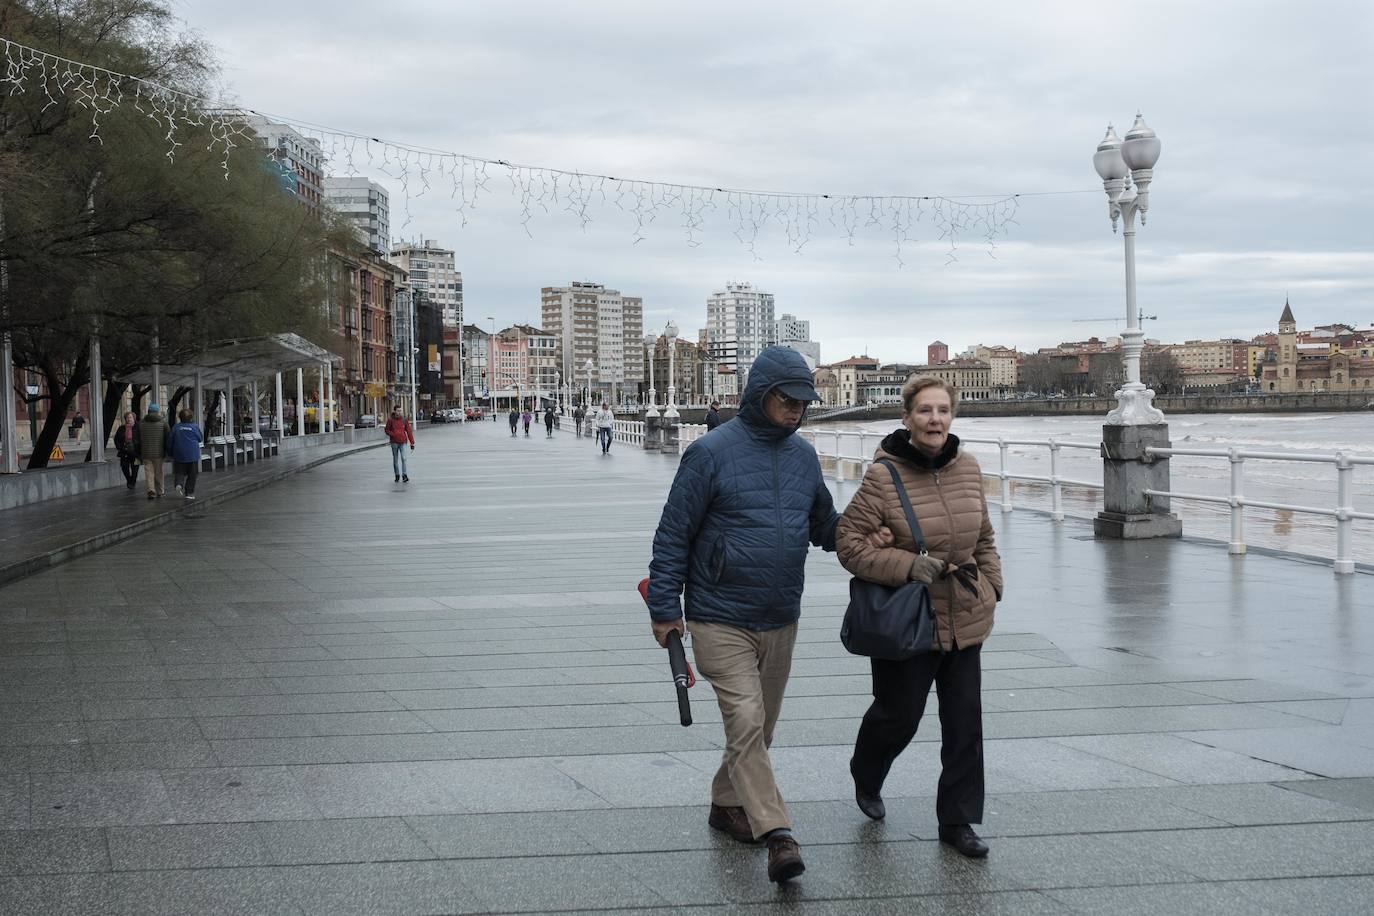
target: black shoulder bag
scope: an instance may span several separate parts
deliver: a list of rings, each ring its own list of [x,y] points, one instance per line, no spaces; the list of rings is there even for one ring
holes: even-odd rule
[[[937,621],[926,583],[912,581],[895,588],[856,577],[850,581],[850,598],[841,629],[841,642],[850,653],[877,659],[899,661],[921,654],[940,651]],[[890,461],[882,460],[892,477],[919,552],[926,554],[923,534],[898,471]]]

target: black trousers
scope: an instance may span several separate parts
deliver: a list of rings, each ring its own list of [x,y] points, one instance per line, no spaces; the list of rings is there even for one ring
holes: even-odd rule
[[[138,468],[135,463],[135,458],[130,455],[121,455],[119,459],[121,471],[127,482],[131,486],[137,482],[138,476]]]
[[[981,644],[942,654],[924,654],[899,662],[871,659],[874,700],[863,719],[856,742],[851,769],[857,785],[867,794],[878,795],[892,765],[916,735],[932,683],[937,691],[942,738],[941,749],[942,770],[937,789],[936,813],[939,824],[976,824],[982,822],[985,790],[981,705]]]

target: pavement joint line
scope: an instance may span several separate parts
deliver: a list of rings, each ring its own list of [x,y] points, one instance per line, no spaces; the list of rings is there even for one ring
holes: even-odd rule
[[[0,567],[0,587],[77,558],[83,557],[164,526],[185,515],[198,514],[201,509],[229,501],[334,460],[381,447],[386,442],[368,442],[327,455],[322,455],[288,469],[246,481],[229,489],[200,497],[192,504],[183,502],[156,514],[117,528],[84,538],[67,545]]]

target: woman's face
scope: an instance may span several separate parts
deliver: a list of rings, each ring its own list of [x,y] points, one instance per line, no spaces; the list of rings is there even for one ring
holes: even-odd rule
[[[124,415],[124,422],[127,424],[134,422],[135,418],[135,414],[132,412],[126,412]]]
[[[934,386],[921,390],[914,399],[910,411],[903,416],[902,421],[905,428],[910,432],[912,443],[930,453],[939,452],[947,441],[953,414],[950,395],[941,387]]]

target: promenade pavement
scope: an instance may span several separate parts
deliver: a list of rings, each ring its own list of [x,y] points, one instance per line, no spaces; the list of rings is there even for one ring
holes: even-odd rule
[[[995,518],[1008,589],[983,660],[990,858],[970,862],[935,843],[936,707],[886,785],[887,821],[871,823],[855,809],[846,763],[869,688],[866,661],[846,654],[837,639],[848,578],[829,553],[813,552],[794,668],[772,756],[809,870],[781,890],[766,882],[763,849],[738,845],[705,827],[708,788],[723,738],[709,685],[692,690],[696,725],[680,728],[664,652],[653,644],[635,591],[676,460],[618,444],[609,456],[569,434],[510,438],[503,423],[421,429],[408,484],[394,484],[385,449],[344,457],[112,547],[0,588],[0,913],[465,913],[482,912],[903,913],[1366,913],[1374,896],[1374,605],[1369,574],[1335,578],[1324,565],[1262,556],[1232,558],[1220,547],[1192,542],[1094,543],[1088,524],[1023,513]]]

